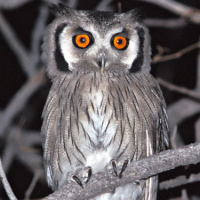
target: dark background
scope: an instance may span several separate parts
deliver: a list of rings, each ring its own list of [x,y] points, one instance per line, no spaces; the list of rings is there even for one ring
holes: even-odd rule
[[[26,102],[23,108],[13,116],[9,125],[0,136],[0,152],[4,162],[8,145],[11,141],[15,145],[20,146],[19,138],[17,139],[10,136],[12,127],[17,127],[28,133],[33,132],[39,135],[42,121],[41,116],[42,110],[51,84],[47,77],[44,85],[43,83],[31,96]],[[2,118],[5,110],[15,95],[29,79],[27,75],[23,70],[13,49],[0,31],[0,95],[0,127]],[[198,90],[200,88],[196,88],[197,78],[197,68],[199,64],[197,61],[199,50],[195,49],[179,58],[164,62],[153,63],[151,73],[156,77],[160,77],[176,85],[182,86],[192,90]],[[149,27],[152,40],[152,58],[158,53],[157,47],[158,45],[168,50],[163,55],[174,53],[190,45],[198,42],[200,34],[200,25],[192,23],[188,18],[185,25],[171,28],[161,27]],[[7,22],[12,28],[18,39],[25,47],[28,51],[31,48],[32,34],[39,12],[41,6],[48,6],[47,1],[34,0],[17,7],[9,8],[1,8],[0,2],[0,10]],[[14,192],[19,199],[24,199],[24,195],[30,184],[34,175],[34,171],[27,166],[26,162],[35,162],[35,160],[19,158],[24,155],[20,153],[11,158],[7,157],[8,160],[12,159],[6,171],[9,181]],[[129,0],[117,1],[113,0],[110,5],[115,12],[118,12],[118,3],[121,1],[122,13],[136,8],[141,19],[155,18],[164,20],[181,18],[181,16],[174,14],[168,10],[152,4],[138,1]],[[178,127],[178,133],[182,139],[184,145],[192,143],[196,141],[195,134],[195,124],[199,117],[199,112],[181,121]],[[181,197],[181,192],[186,188],[189,199],[200,199],[199,182],[172,189],[159,191],[158,199],[169,199]],[[199,173],[200,166],[195,166],[181,167],[166,173],[161,174],[160,179],[163,180],[175,177],[179,174],[183,174],[189,176],[190,173]],[[44,197],[52,191],[47,187],[43,174],[37,181],[30,199]],[[161,86],[165,98],[168,106],[181,99],[186,97],[186,95],[176,92],[171,91],[166,88]],[[79,0],[77,9],[95,9],[100,1],[88,0]],[[200,0],[179,0],[178,2],[200,10]],[[31,150],[34,150],[38,156],[42,156],[42,150],[40,142],[31,145]],[[8,199],[2,187],[0,188],[0,199]],[[39,59],[34,69],[37,71],[43,66]],[[54,16],[50,13],[46,25],[53,20]],[[21,151],[25,151],[22,147],[17,149]],[[199,103],[198,99],[193,100]],[[40,47],[37,52],[41,52]],[[0,25],[0,29],[4,28]],[[42,168],[42,163],[39,164]]]

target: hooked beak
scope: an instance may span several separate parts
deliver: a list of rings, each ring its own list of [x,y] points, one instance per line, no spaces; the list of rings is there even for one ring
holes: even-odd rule
[[[102,53],[99,55],[99,59],[98,64],[100,68],[100,72],[103,73],[105,66],[106,61],[105,57],[105,53]]]

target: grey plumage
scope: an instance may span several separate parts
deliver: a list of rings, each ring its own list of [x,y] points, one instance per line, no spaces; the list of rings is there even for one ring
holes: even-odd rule
[[[66,183],[71,181],[71,175],[83,176],[86,167],[92,167],[92,173],[96,173],[104,170],[111,165],[110,161],[115,159],[120,170],[125,160],[134,161],[148,156],[161,151],[168,146],[168,138],[167,134],[168,130],[167,117],[165,109],[165,102],[163,98],[162,93],[155,79],[149,74],[150,68],[150,40],[147,28],[137,21],[133,11],[123,14],[116,14],[107,12],[89,11],[77,11],[61,6],[53,7],[59,17],[50,25],[44,41],[42,58],[47,66],[47,72],[53,83],[43,113],[42,139],[44,150],[44,160],[48,184],[55,190],[62,187]],[[140,184],[130,184],[120,188],[113,194],[106,194],[95,199],[139,199],[152,200],[156,198],[157,182],[157,177],[152,177],[144,181],[140,181]],[[91,45],[86,48],[78,48],[73,44],[74,37],[79,34],[88,34],[92,41]],[[115,49],[112,43],[112,38],[117,34],[127,38],[128,48],[121,50]],[[105,63],[102,71],[102,62]]]

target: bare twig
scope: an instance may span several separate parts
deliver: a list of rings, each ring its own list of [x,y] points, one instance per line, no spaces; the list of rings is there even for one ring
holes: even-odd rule
[[[144,1],[149,3],[154,4],[172,12],[181,16],[187,18],[192,22],[198,24],[200,23],[200,11],[198,10],[185,5],[185,4],[172,0],[141,0],[139,1]]]
[[[122,13],[122,6],[121,2],[118,2],[117,5],[118,9],[118,13]]]
[[[11,122],[14,116],[23,108],[27,101],[30,97],[45,81],[44,72],[44,68],[42,68],[38,73],[28,80],[20,90],[15,95],[8,105],[4,112],[2,113],[0,125],[0,134],[2,134],[9,125]]]
[[[59,199],[60,200],[69,199],[71,200],[80,199],[80,200],[92,198],[100,194],[105,193],[110,193],[113,189],[140,179],[143,179],[174,168],[182,165],[195,164],[200,162],[200,143],[196,143],[174,150],[168,150],[160,153],[138,161],[132,162],[124,173],[122,179],[117,178],[113,175],[111,170],[105,173],[100,173],[94,174],[92,178],[86,186],[84,190],[80,190],[80,186],[74,182],[70,182],[70,184],[68,184],[62,189],[45,198],[45,200],[55,200]]]
[[[7,179],[3,169],[1,158],[0,159],[0,174],[1,178],[4,188],[5,189],[8,196],[9,196],[10,200],[17,200],[17,199],[14,194]]]
[[[165,87],[170,90],[186,95],[196,99],[200,100],[200,92],[199,92],[192,90],[179,86],[175,85],[164,80],[160,78],[157,78],[157,80],[159,83],[161,85]]]
[[[161,55],[155,55],[153,58],[152,62],[154,63],[163,62],[175,59],[177,59],[191,51],[196,50],[194,49],[200,48],[200,42],[198,42],[196,43],[191,45],[175,53],[168,55],[163,56]]]
[[[25,199],[28,200],[30,199],[31,193],[32,193],[34,188],[35,188],[36,184],[40,177],[42,173],[42,171],[40,170],[36,170],[38,171],[35,171],[33,178],[30,185],[25,194]]]

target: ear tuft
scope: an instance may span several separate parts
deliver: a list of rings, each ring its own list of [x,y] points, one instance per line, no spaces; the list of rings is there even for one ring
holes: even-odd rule
[[[139,13],[137,9],[132,9],[134,10],[131,10],[125,13],[126,19],[133,22],[136,21],[140,21]]]
[[[57,4],[53,4],[49,6],[50,9],[52,13],[56,16],[65,16],[69,17],[70,16],[73,14],[74,14],[75,11],[72,9],[68,7],[61,3]]]

